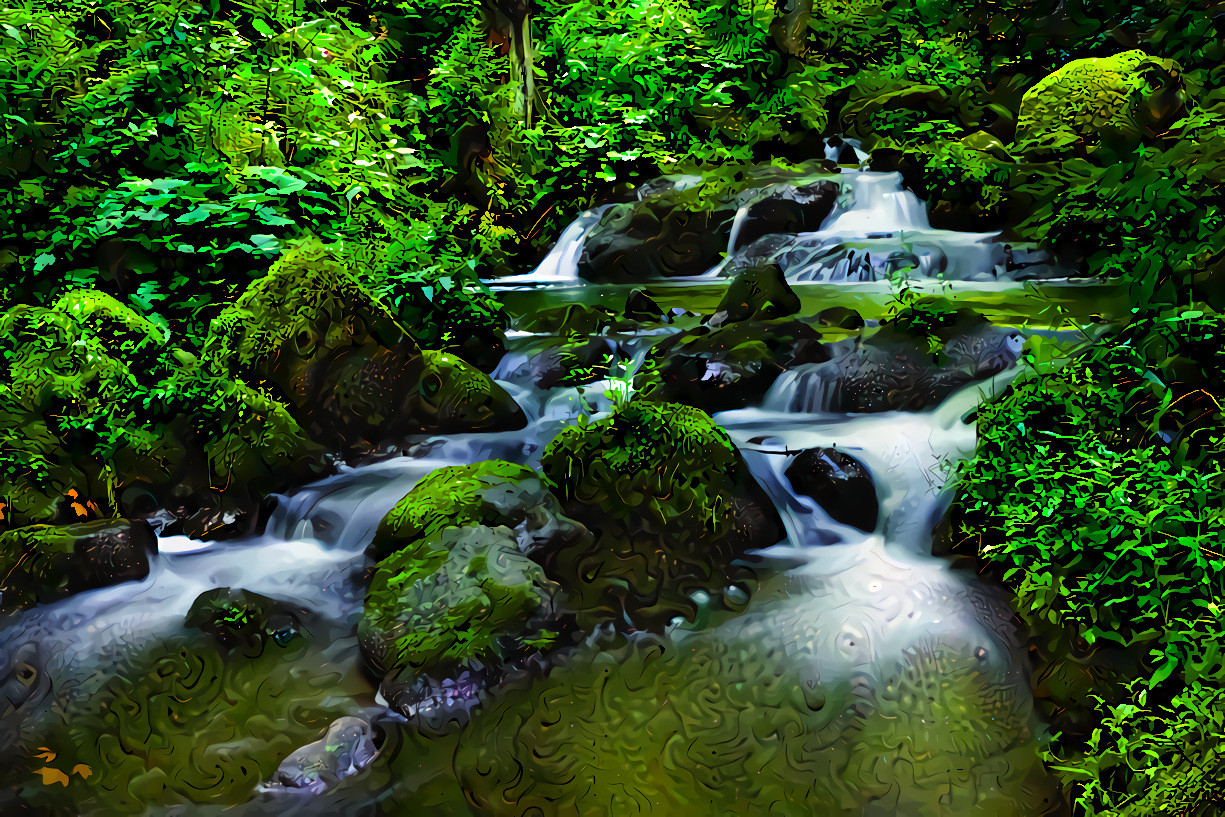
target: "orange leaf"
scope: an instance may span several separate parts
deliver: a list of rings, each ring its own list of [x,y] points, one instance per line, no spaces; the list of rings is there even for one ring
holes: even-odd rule
[[[43,784],[50,785],[57,782],[66,787],[69,782],[69,776],[60,770],[48,767],[35,770],[35,774],[41,775]]]
[[[83,778],[88,779],[93,774],[92,770],[88,765],[82,764],[78,764],[72,768],[72,774],[78,774]]]

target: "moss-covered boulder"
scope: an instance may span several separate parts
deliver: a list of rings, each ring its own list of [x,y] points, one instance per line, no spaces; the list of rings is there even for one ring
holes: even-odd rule
[[[1016,136],[1018,149],[1027,153],[1078,151],[1085,153],[1126,151],[1143,141],[1163,134],[1185,108],[1186,96],[1181,67],[1175,61],[1151,56],[1138,49],[1105,57],[1074,60],[1060,67],[1026,92],[1021,103]]]
[[[721,327],[702,326],[670,337],[651,348],[634,381],[635,388],[645,399],[688,404],[712,413],[757,404],[783,371],[793,366],[827,360],[828,356],[815,329],[804,322],[792,320],[735,322]]]
[[[475,525],[433,531],[413,548],[401,550],[380,562],[372,580],[359,632],[364,656],[376,675],[393,674],[402,682],[412,682],[420,672],[437,672],[489,664],[550,640],[544,627],[560,590],[546,577],[542,568],[522,553],[511,528]]]
[[[0,533],[0,610],[23,608],[53,601],[82,591],[145,578],[149,573],[149,556],[156,551],[155,538],[146,522],[112,519],[63,526],[35,525]]]
[[[522,489],[540,488],[539,476],[530,468],[499,460],[491,460],[460,466],[448,466],[434,470],[415,485],[383,519],[370,546],[370,553],[380,559],[394,552],[416,547],[420,541],[445,528],[472,525],[505,525],[512,528],[525,520],[528,510],[517,499]]]
[[[681,405],[633,401],[602,420],[565,429],[544,449],[541,470],[562,502],[563,511],[591,530],[594,540],[579,539],[537,554],[551,576],[574,597],[581,618],[620,618],[623,613],[642,626],[662,626],[676,616],[692,613],[691,594],[700,589],[718,598],[737,571],[731,562],[747,550],[774,544],[784,536],[781,520],[764,490],[755,481],[727,434],[701,410]]]
[[[520,318],[518,324],[520,329],[535,333],[568,336],[589,336],[599,334],[616,323],[619,316],[605,307],[582,304],[570,304],[535,311]]]
[[[408,331],[332,252],[317,242],[308,242],[286,252],[269,271],[213,322],[205,348],[206,363],[213,369],[227,371],[266,387],[285,400],[310,437],[329,446],[362,450],[384,439],[415,432],[510,429],[524,426],[526,419],[514,401],[492,380],[454,354],[422,350]]]

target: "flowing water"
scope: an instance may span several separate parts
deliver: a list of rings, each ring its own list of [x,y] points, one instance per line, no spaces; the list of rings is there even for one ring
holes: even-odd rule
[[[800,715],[784,753],[791,769],[804,773],[795,802],[814,797],[832,814],[910,815],[1043,814],[1056,808],[1035,749],[1043,728],[1033,711],[1026,659],[1005,600],[931,553],[933,528],[947,506],[952,470],[974,447],[973,409],[1004,386],[1015,370],[960,389],[932,411],[845,414],[828,411],[827,382],[803,372],[784,374],[759,407],[715,414],[783,516],[788,537],[749,558],[761,586],[736,589],[750,595],[746,611],[733,617],[715,612],[691,624],[677,622],[666,637],[674,656],[670,696],[700,696],[710,717],[699,729],[744,717],[738,740],[756,741],[751,713],[732,691],[742,679],[820,693],[828,704]],[[628,381],[661,333],[608,338],[621,362],[608,381],[582,387],[536,388],[529,359],[534,337],[519,332],[494,375],[525,409],[530,426],[514,432],[426,437],[409,440],[405,455],[350,469],[280,498],[263,536],[212,544],[164,536],[147,580],[93,591],[27,612],[0,636],[0,662],[34,651],[53,688],[82,687],[145,643],[182,631],[185,612],[200,593],[213,587],[240,587],[308,608],[334,637],[351,637],[361,612],[367,546],[381,518],[421,477],[437,467],[499,458],[532,465],[557,430],[583,415],[601,414],[628,395]],[[1006,250],[989,235],[931,230],[920,202],[901,188],[896,174],[848,172],[844,200],[815,233],[763,239],[738,249],[733,227],[731,265],[760,257],[780,262],[790,279],[843,282],[849,289],[888,274],[902,253],[919,275],[998,279],[1008,276]],[[873,477],[881,508],[877,527],[868,533],[834,520],[815,501],[794,491],[783,472],[797,451],[833,446],[861,461]],[[575,271],[584,238],[599,220],[600,208],[579,215],[536,271],[499,285],[551,291],[583,285]],[[592,705],[568,739],[605,766],[620,761],[600,737],[624,726],[631,702]],[[712,681],[696,657],[740,650]],[[674,779],[650,806],[611,813],[671,813]],[[266,791],[249,803],[253,813],[292,813]],[[378,790],[354,795],[364,785],[360,774],[348,783],[347,804],[379,801]],[[671,186],[693,185],[697,177],[669,179]],[[488,813],[515,813],[513,807],[486,806]],[[681,682],[693,672],[701,689]],[[390,790],[410,783],[370,783]],[[775,765],[737,772],[760,775]],[[570,698],[587,688],[575,680]],[[670,774],[687,762],[669,760]],[[463,777],[461,752],[454,772]]]

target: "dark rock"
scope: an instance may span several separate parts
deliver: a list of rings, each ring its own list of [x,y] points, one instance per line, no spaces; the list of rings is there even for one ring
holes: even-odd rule
[[[258,656],[269,643],[285,647],[302,635],[306,625],[313,617],[305,608],[243,589],[217,588],[200,594],[190,607],[184,622],[186,627],[200,630],[210,636],[223,648],[239,650],[252,657]]]
[[[779,234],[789,235],[817,230],[833,210],[841,189],[838,183],[828,180],[820,180],[798,187],[788,184],[775,184],[764,189],[764,195],[750,204],[734,238],[735,246],[730,248],[732,252],[746,247],[764,236]],[[847,146],[843,149],[851,151],[852,163],[859,164],[854,157],[854,150]]]
[[[610,366],[615,357],[615,346],[607,339],[575,337],[571,339],[559,338],[548,341],[544,349],[531,357],[527,363],[534,384],[541,389],[549,389],[555,386],[573,386],[582,385],[605,379],[608,375]]]
[[[773,264],[743,270],[729,283],[726,291],[709,323],[715,327],[726,323],[749,320],[771,320],[795,314],[800,310],[800,300],[787,282],[781,268]]]
[[[801,451],[788,466],[785,473],[795,492],[811,497],[836,521],[870,532],[877,528],[879,505],[874,484],[867,470],[859,461],[845,453],[831,448],[814,448]]]
[[[624,315],[628,319],[645,322],[663,322],[665,318],[664,310],[642,289],[634,289],[627,298]]]
[[[821,325],[850,330],[862,328],[865,324],[863,319],[856,310],[841,306],[825,308],[816,317],[817,323]]]
[[[589,280],[609,282],[631,282],[662,278],[699,275],[715,264],[727,245],[732,213],[718,213],[692,209],[686,204],[694,198],[689,192],[672,190],[642,201],[613,205],[604,212],[597,227],[591,231],[578,263],[578,275]]]
[[[829,359],[818,334],[809,324],[794,321],[744,321],[717,328],[705,326],[666,339],[651,349],[644,366],[635,378],[635,388],[644,398],[693,405],[709,412],[740,408],[759,402],[780,374],[789,367]]]
[[[4,577],[0,582],[0,609],[12,609],[50,602],[83,591],[145,578],[149,571],[149,556],[156,551],[156,541],[151,527],[146,522],[112,519],[62,526],[37,525],[16,529],[0,534],[0,572]]]

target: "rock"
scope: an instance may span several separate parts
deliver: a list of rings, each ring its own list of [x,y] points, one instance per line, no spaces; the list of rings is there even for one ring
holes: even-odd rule
[[[155,537],[147,522],[113,519],[64,526],[36,525],[0,533],[0,605],[5,610],[28,607],[57,600],[79,592],[145,578],[149,572],[149,556],[156,551]]]
[[[783,170],[760,166],[712,179],[692,188],[666,190],[657,195],[632,202],[614,204],[603,213],[597,226],[590,232],[578,263],[579,275],[591,281],[626,282],[700,275],[715,266],[734,240],[733,252],[766,235],[817,229],[833,209],[840,191],[839,184],[828,179],[812,180],[812,169]]]
[[[856,527],[866,532],[874,531],[878,523],[879,505],[874,484],[866,468],[856,459],[841,451],[831,448],[815,448],[804,450],[794,458],[784,471],[795,492],[813,498],[831,518],[838,522]]]
[[[691,191],[669,190],[646,200],[611,205],[602,215],[599,224],[590,232],[578,263],[578,275],[588,280],[607,282],[630,282],[672,277],[697,276],[716,264],[727,244],[732,214],[704,211],[694,206],[695,194]]]
[[[799,186],[786,183],[776,183],[761,189],[761,196],[750,202],[734,238],[734,245],[729,249],[733,252],[746,247],[763,236],[779,234],[789,235],[817,230],[834,209],[841,189],[837,182],[823,179]],[[848,144],[842,151],[850,150],[850,164],[859,164],[853,149]]]
[[[387,675],[379,686],[379,694],[392,711],[406,718],[413,727],[428,736],[441,736],[467,724],[475,707],[485,699],[484,693],[498,680],[496,673],[484,669],[464,668],[455,671],[454,676],[423,672],[398,677],[394,674]]]
[[[581,530],[569,520],[561,519],[559,502],[543,484],[538,474],[530,468],[498,460],[490,460],[462,466],[449,466],[435,470],[419,481],[407,495],[398,502],[381,523],[368,550],[378,560],[405,548],[416,549],[424,539],[445,528],[483,525],[502,526],[515,530],[527,549],[540,530],[560,528],[580,534]]]
[[[345,267],[337,257],[316,241],[288,250],[261,279],[213,321],[205,348],[205,363],[214,370],[229,370],[249,381],[266,385],[285,400],[311,439],[346,450],[369,450],[385,439],[397,439],[409,433],[502,430],[522,427],[527,421],[515,403],[496,383],[454,354],[421,349],[410,333]]]
[[[718,598],[737,573],[731,562],[747,550],[772,545],[784,536],[781,520],[765,492],[752,477],[728,435],[703,412],[687,406],[637,401],[625,405],[603,420],[565,429],[545,448],[540,469],[562,502],[563,511],[591,531],[593,539],[581,538],[534,554],[550,576],[574,598],[581,622],[628,617],[637,626],[661,628],[678,615],[692,614],[695,606],[689,594],[700,589]]]
[[[828,359],[818,333],[811,327],[799,321],[744,321],[717,328],[705,326],[667,338],[651,349],[634,382],[636,391],[645,399],[684,403],[711,413],[757,404],[786,367]]]
[[[774,264],[750,268],[739,272],[729,284],[726,291],[709,323],[712,327],[727,323],[748,320],[770,320],[792,315],[800,311],[800,300],[788,284],[780,267]]]
[[[865,325],[862,317],[857,311],[848,307],[836,306],[827,308],[817,314],[816,319],[818,324],[825,326],[850,330],[859,329]]]
[[[474,525],[435,530],[412,548],[401,549],[380,562],[372,578],[358,635],[366,664],[376,677],[392,676],[395,684],[413,685],[422,673],[452,677],[467,669],[482,667],[546,645],[556,633],[546,627],[555,611],[560,589],[546,577],[543,568],[522,553],[514,531],[505,526],[492,527]]]
[[[1089,153],[1127,150],[1166,131],[1184,109],[1186,97],[1181,68],[1177,62],[1148,55],[1138,49],[1107,57],[1073,60],[1047,76],[1023,95],[1017,124],[1016,147],[1023,152],[1047,151],[1060,152],[1077,146]]]
[[[608,378],[610,366],[615,358],[615,345],[606,339],[573,337],[550,339],[543,350],[536,353],[528,361],[529,371],[534,384],[540,389],[550,389],[556,386],[579,386]]]
[[[258,656],[269,643],[284,647],[301,636],[304,623],[313,617],[305,608],[249,591],[226,587],[206,591],[198,596],[189,609],[184,622],[186,627],[200,630],[210,636],[223,648],[240,650],[251,657]]]
[[[657,323],[666,322],[666,316],[663,309],[642,289],[634,289],[627,298],[623,314],[625,318],[636,321]]]
[[[337,785],[341,780],[366,768],[378,755],[374,730],[370,723],[358,717],[346,716],[333,721],[323,738],[293,751],[281,764],[268,785],[272,788],[294,789],[311,794],[319,794]]]

